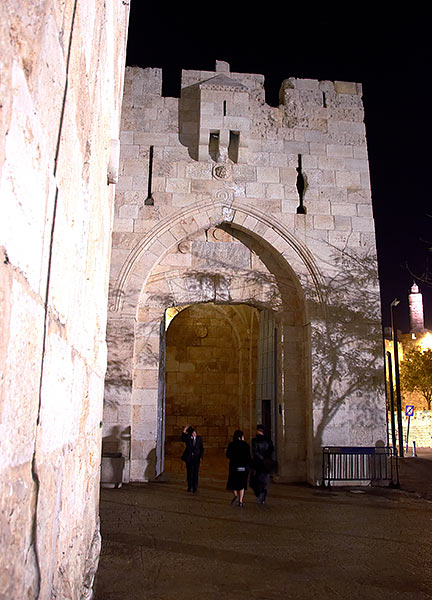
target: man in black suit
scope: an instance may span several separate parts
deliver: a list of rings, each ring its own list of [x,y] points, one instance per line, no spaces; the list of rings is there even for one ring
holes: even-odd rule
[[[198,485],[198,473],[201,459],[202,459],[204,450],[201,436],[198,436],[196,431],[190,424],[184,428],[181,438],[186,445],[186,446],[181,458],[186,463],[187,475],[187,482],[188,486],[187,491],[195,493]]]
[[[252,468],[250,480],[250,485],[256,496],[259,504],[264,505],[266,501],[267,493],[267,489],[271,472],[275,469],[276,465],[274,458],[274,446],[272,440],[265,435],[265,427],[261,424],[256,427],[256,436],[252,440]]]

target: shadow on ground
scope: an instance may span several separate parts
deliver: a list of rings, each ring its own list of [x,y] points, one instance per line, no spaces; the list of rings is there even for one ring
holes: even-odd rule
[[[432,503],[419,496],[424,492],[373,488],[339,488],[323,489],[273,483],[270,488],[268,505],[264,508],[257,505],[251,492],[247,490],[245,509],[230,506],[230,494],[225,491],[225,479],[202,478],[198,493],[193,495],[186,493],[183,479],[170,476],[163,482],[127,485],[119,489],[101,489],[102,552],[96,583],[95,600],[184,600],[196,596],[207,599],[243,598],[264,600],[330,598],[371,600],[432,598],[431,541]],[[402,488],[405,480],[413,487],[415,464],[406,459],[401,466]],[[420,457],[421,474],[432,467],[431,461]]]

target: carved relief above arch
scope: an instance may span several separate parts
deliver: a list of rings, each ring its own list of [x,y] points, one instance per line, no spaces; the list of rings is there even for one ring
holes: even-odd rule
[[[246,304],[261,309],[267,309],[273,311],[278,318],[291,323],[295,321],[304,323],[303,304],[293,281],[291,277],[279,278],[272,273],[231,272],[222,270],[216,272],[209,269],[198,271],[185,267],[178,267],[150,275],[139,297],[137,315],[137,322],[148,321],[149,313],[156,322],[161,319],[167,307],[209,303],[229,305],[239,305]],[[295,312],[296,318],[292,316]]]
[[[236,200],[228,201],[215,198],[212,202],[193,204],[157,224],[135,247],[124,262],[116,282],[111,290],[110,311],[132,316],[136,314],[140,295],[154,266],[175,246],[184,245],[188,238],[198,231],[207,230],[216,227],[227,227],[246,234],[273,252],[289,271],[298,288],[298,292],[302,294],[303,283],[313,293],[317,301],[322,304],[322,278],[313,256],[306,246],[284,226],[271,216],[254,207],[248,206]]]

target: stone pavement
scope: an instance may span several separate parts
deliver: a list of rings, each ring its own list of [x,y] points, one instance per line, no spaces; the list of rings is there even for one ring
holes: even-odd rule
[[[410,447],[407,458],[399,459],[401,488],[406,491],[411,492],[418,496],[432,501],[432,448],[421,448],[417,450],[418,457],[412,457],[412,450]]]
[[[209,600],[239,598],[254,600],[304,599],[421,600],[432,597],[432,504],[418,493],[379,488],[333,488],[329,491],[299,485],[271,484],[268,505],[257,507],[252,492],[247,490],[245,508],[231,507],[224,480],[202,478],[197,495],[186,494],[183,479],[173,477],[165,482],[126,485],[119,489],[101,489],[101,510],[103,545],[96,585],[95,600],[160,600],[201,598]],[[407,470],[403,465],[401,475]]]

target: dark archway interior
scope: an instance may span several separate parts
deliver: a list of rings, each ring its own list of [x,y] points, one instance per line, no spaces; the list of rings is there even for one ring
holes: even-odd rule
[[[258,310],[248,305],[217,305],[209,303],[190,306],[181,311],[172,321],[167,329],[166,350],[166,426],[165,471],[169,473],[181,473],[185,467],[180,459],[183,449],[183,444],[180,439],[183,427],[192,424],[203,438],[205,454],[201,470],[202,475],[224,474],[227,468],[226,449],[235,429],[242,429],[248,442],[255,426],[258,319]]]

